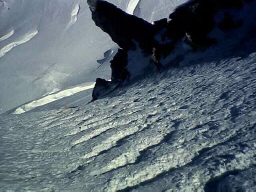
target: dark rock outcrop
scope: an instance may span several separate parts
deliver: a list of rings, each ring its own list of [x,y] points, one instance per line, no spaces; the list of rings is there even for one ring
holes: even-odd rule
[[[211,37],[210,34],[216,29],[218,29],[224,33],[243,27],[244,23],[244,20],[236,20],[232,12],[233,11],[241,10],[246,4],[254,2],[253,6],[255,6],[255,0],[192,0],[176,8],[176,10],[169,15],[170,21],[164,19],[157,21],[151,24],[144,20],[135,16],[126,13],[110,3],[103,0],[87,0],[88,3],[92,12],[92,18],[96,25],[109,34],[113,41],[117,43],[121,49],[118,50],[118,52],[111,62],[112,75],[111,79],[113,83],[122,82],[130,78],[130,72],[128,69],[128,63],[129,51],[139,49],[145,54],[149,56],[157,69],[160,69],[162,65],[161,60],[172,54],[179,42],[186,44],[194,51],[203,51],[215,44],[218,44],[218,37]],[[173,60],[172,65],[177,67],[180,60],[184,56],[178,55]],[[223,16],[221,17],[216,17],[220,12]],[[99,83],[96,83],[96,90]]]
[[[127,51],[126,51],[122,49],[118,49],[118,51],[111,62],[110,61],[111,65],[110,64],[112,72],[111,77],[111,81],[124,81],[129,78],[130,75],[129,72],[126,67],[127,67],[128,59]]]
[[[126,13],[120,9],[108,2],[100,0],[96,1],[88,0],[88,3],[92,12],[92,18],[96,25],[101,28],[104,32],[108,33],[114,42],[118,44],[121,48],[127,51],[136,49],[136,42],[141,49],[147,53],[151,53],[152,48],[153,44],[154,34],[153,25],[140,18]]]

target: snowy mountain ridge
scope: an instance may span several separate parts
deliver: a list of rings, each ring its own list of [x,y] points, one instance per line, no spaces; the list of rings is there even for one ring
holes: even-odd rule
[[[67,1],[58,0],[54,1],[48,0],[41,0],[37,1],[29,0],[25,1],[9,0],[0,1],[0,18],[1,22],[0,31],[0,48],[2,57],[0,59],[0,114],[28,102],[41,98],[45,94],[63,90],[88,82],[96,81],[95,75],[100,71],[102,77],[106,78],[110,78],[110,72],[103,66],[104,70],[96,70],[99,66],[96,61],[102,58],[103,52],[116,47],[110,38],[96,27],[92,21],[90,11],[86,1],[77,0]],[[167,16],[176,5],[185,1],[172,1],[162,0],[155,2],[142,1],[138,2],[137,11],[135,9],[136,2],[123,0],[111,0],[111,2],[123,9],[132,12],[134,9],[136,15],[141,17],[151,22]],[[29,33],[38,31],[37,35],[25,43],[23,39]],[[16,42],[20,44],[18,47]]]
[[[16,112],[22,112],[18,115],[5,113],[0,116],[0,191],[62,191],[66,192],[95,191],[125,191],[154,192],[158,191],[179,192],[200,191],[198,192],[256,191],[256,54],[256,40],[253,28],[251,33],[240,43],[230,41],[210,48],[204,51],[192,52],[175,60],[179,63],[179,67],[165,67],[159,70],[147,70],[127,83],[123,83],[119,88],[100,99],[87,104],[87,99],[91,97],[91,90],[80,91],[90,87],[89,81],[79,86],[76,82],[72,89],[64,88],[55,93],[40,93],[38,99],[20,106]],[[91,58],[103,63],[100,67],[96,68],[89,79],[97,77],[110,78],[110,63],[116,52],[116,48],[111,46],[105,46],[103,52],[95,52],[100,58]],[[181,1],[167,1],[163,0],[156,3],[140,0],[133,11],[135,15],[140,14],[147,17],[148,22],[154,16],[159,16],[158,8],[166,8],[174,2]],[[41,28],[35,37],[29,41],[14,48],[0,58],[2,69],[15,66],[2,64],[18,59],[21,53],[19,48],[31,50],[28,46],[39,37],[43,29]],[[129,52],[129,56],[141,66],[155,64],[148,61],[151,57],[141,57],[142,52],[138,50]],[[39,80],[43,77],[53,78],[49,75],[59,74],[58,64],[51,64],[43,74],[34,78]],[[72,14],[77,12],[76,5],[77,1],[62,2],[71,5],[69,13],[63,29],[69,24]],[[85,9],[81,1],[79,5],[79,12],[76,23],[67,30],[71,32],[80,21]],[[116,5],[126,11],[129,2],[133,5],[132,1],[112,1]],[[3,34],[2,39],[14,37],[8,32]],[[93,46],[92,50],[97,50],[98,44],[96,40],[93,44],[85,44]],[[59,1],[44,1],[58,5]],[[49,84],[58,89],[57,82]],[[12,0],[19,5],[25,2]],[[157,14],[147,14],[153,9]],[[0,9],[9,10],[4,6],[0,5]],[[236,27],[233,22],[226,22]],[[142,7],[151,4],[155,6]],[[68,36],[64,34],[60,39]],[[69,96],[71,93],[80,92]],[[12,58],[12,54],[18,57]],[[20,90],[17,84],[16,90]]]

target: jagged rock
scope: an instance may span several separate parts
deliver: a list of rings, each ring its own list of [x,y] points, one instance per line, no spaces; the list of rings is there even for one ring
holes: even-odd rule
[[[151,53],[152,50],[154,33],[153,25],[140,18],[126,13],[120,9],[108,2],[99,0],[98,1],[92,0],[88,0],[88,3],[92,12],[92,18],[96,25],[99,27],[105,32],[109,34],[113,41],[117,43],[122,49],[127,50],[135,50],[137,45],[136,44],[137,42],[141,49],[147,53]]]
[[[88,3],[92,12],[92,18],[97,26],[101,28],[105,32],[109,34],[113,41],[117,43],[121,49],[118,52],[111,62],[112,75],[110,80],[115,81],[122,82],[130,78],[130,70],[133,67],[128,67],[128,62],[129,52],[138,49],[139,47],[142,52],[147,54],[156,68],[160,69],[162,66],[161,61],[165,59],[173,53],[181,42],[191,48],[190,50],[199,51],[203,51],[215,44],[218,44],[220,39],[224,39],[221,37],[211,36],[214,30],[220,30],[222,36],[229,36],[225,33],[243,27],[245,18],[238,20],[235,19],[233,13],[244,8],[246,4],[254,2],[254,0],[192,0],[180,6],[169,16],[170,20],[169,22],[166,18],[154,22],[154,24],[149,23],[142,19],[132,15],[130,15],[108,2],[101,0],[88,0]],[[173,56],[171,62],[168,62],[168,65],[179,66],[180,61],[182,60],[187,51],[184,51]],[[238,31],[238,36],[240,35]]]
[[[184,37],[190,46],[195,47],[208,47],[213,44],[217,43],[217,39],[211,38],[210,39],[209,34],[213,31],[217,23],[219,28],[223,31],[228,31],[237,28],[242,27],[244,21],[240,20],[236,22],[233,20],[234,16],[228,12],[233,9],[235,10],[243,8],[244,4],[249,3],[254,1],[252,0],[193,0],[177,8],[169,17],[171,20],[168,24],[168,29],[167,34],[169,38],[173,38],[175,42]],[[220,21],[221,17],[216,20],[216,16],[220,10],[224,12],[224,18]]]
[[[109,82],[104,79],[98,78],[97,77],[95,87],[93,91],[92,96],[93,100],[99,99],[98,98],[100,93],[105,89],[106,89],[109,84]]]
[[[118,49],[118,51],[111,62],[111,67],[112,71],[111,78],[112,81],[123,81],[129,78],[129,72],[126,67],[127,67],[128,60],[128,56],[126,51],[122,49]]]
[[[108,81],[104,79],[100,78],[97,78],[96,81],[96,83],[94,88],[92,94],[93,101],[103,97],[109,94],[117,88],[119,87],[122,81],[118,80],[114,81]]]

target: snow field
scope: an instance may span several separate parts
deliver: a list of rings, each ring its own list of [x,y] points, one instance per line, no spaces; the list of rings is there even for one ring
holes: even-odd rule
[[[226,183],[225,174],[232,176],[232,171],[237,170],[237,174],[233,178],[238,178],[246,190],[254,191],[255,187],[253,178],[243,179],[242,175],[248,170],[255,174],[254,168],[256,151],[255,123],[255,74],[256,54],[253,53],[247,57],[225,58],[215,62],[207,62],[170,70],[157,74],[149,75],[138,81],[112,94],[107,98],[82,106],[72,109],[64,109],[45,111],[9,116],[1,116],[1,131],[3,145],[0,146],[5,155],[1,160],[0,172],[4,175],[1,185],[5,189],[80,191],[85,188],[89,191],[204,191],[210,191],[208,186],[219,176],[224,179],[218,181]],[[17,182],[10,184],[15,178],[20,178]],[[236,185],[229,184],[229,189]]]

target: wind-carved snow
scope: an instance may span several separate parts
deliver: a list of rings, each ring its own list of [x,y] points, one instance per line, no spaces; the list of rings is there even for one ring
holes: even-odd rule
[[[1,154],[0,163],[0,186],[3,191],[90,191],[138,191],[142,192],[175,191],[200,191],[211,192],[221,188],[225,191],[256,191],[255,177],[256,173],[256,102],[256,53],[246,54],[246,49],[241,48],[243,57],[225,58],[221,56],[220,51],[213,50],[212,58],[204,52],[206,60],[190,56],[194,62],[184,61],[183,67],[167,70],[157,74],[148,75],[139,81],[123,87],[102,99],[89,104],[84,103],[75,108],[66,108],[14,115],[0,115]],[[142,70],[148,63],[139,54],[133,53],[134,63],[144,62]],[[255,46],[255,42],[246,42]],[[182,45],[179,50],[185,50]]]
[[[11,30],[11,31],[7,33],[7,34],[2,36],[1,38],[0,36],[0,41],[3,41],[9,38],[14,34],[14,30]]]
[[[171,133],[165,128],[167,127],[161,127],[160,130],[155,130],[156,132],[155,134],[149,135],[144,135],[144,137],[137,137],[138,141],[136,145],[130,147],[128,151],[125,153],[114,159],[106,166],[100,169],[95,170],[90,174],[95,175],[99,175],[107,172],[124,166],[128,164],[132,164],[136,162],[138,158],[143,151],[147,150],[147,148],[152,147],[156,145],[161,142],[164,138],[166,136]],[[145,125],[144,127],[139,129],[139,133],[143,134],[143,129],[144,131],[148,128],[147,126],[149,125]]]
[[[140,1],[141,0],[130,0],[126,10],[127,13],[133,15],[135,10],[137,6]]]
[[[224,178],[219,183],[225,182],[225,175],[231,175],[234,179],[248,170],[255,174],[256,170],[253,166],[256,162],[256,127],[255,92],[256,52],[243,58],[237,57],[229,59],[217,58],[212,62],[203,62],[199,60],[199,64],[170,70],[148,76],[112,94],[107,98],[73,108],[28,113],[20,115],[1,116],[0,121],[1,127],[0,131],[1,139],[0,151],[5,155],[0,159],[2,178],[0,182],[1,188],[5,191],[23,189],[27,191],[53,191],[65,189],[67,191],[123,191],[204,191],[209,192],[215,178]],[[255,191],[254,177],[239,177],[240,186],[250,191]]]
[[[10,51],[15,47],[19,45],[21,45],[29,41],[38,34],[39,31],[37,30],[33,31],[32,31],[28,33],[19,40],[11,43],[7,45],[0,50],[0,58],[4,56],[4,55]]]
[[[76,86],[76,87],[61,91],[57,93],[48,95],[44,97],[37,100],[35,100],[27,104],[23,105],[15,110],[13,113],[14,114],[21,114],[29,111],[37,107],[42,106],[55,101],[59,100],[63,98],[68,97],[75,94],[89,89],[93,89],[95,85],[95,83],[91,83],[91,85],[86,84],[86,85],[82,86],[84,85]]]
[[[77,22],[78,16],[80,9],[80,5],[78,4],[77,3],[71,13],[71,20],[66,28],[67,31],[70,27],[71,27]]]

